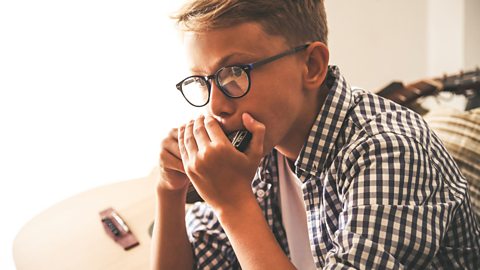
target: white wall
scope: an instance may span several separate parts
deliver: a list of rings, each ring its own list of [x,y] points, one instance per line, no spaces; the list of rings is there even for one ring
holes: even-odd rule
[[[393,80],[398,80],[407,83],[423,78],[440,76],[445,73],[455,73],[463,69],[472,69],[480,65],[480,32],[477,28],[480,24],[480,0],[415,0],[393,1],[369,0],[358,1],[340,0],[326,1],[327,13],[330,31],[329,40],[329,46],[331,50],[331,63],[338,64],[351,84],[374,91],[378,90]]]
[[[465,50],[464,61],[465,68],[469,69],[480,68],[480,28],[480,1],[476,0],[465,0],[465,10],[464,31],[465,35],[464,50]]]
[[[390,83],[393,79],[410,81],[426,75],[427,69],[426,57],[427,53],[427,2],[415,0],[393,1],[369,0],[358,1],[340,0],[325,1],[329,26],[329,45],[331,52],[331,63],[338,65],[351,84],[374,91]]]
[[[2,215],[0,229],[0,269],[12,269],[11,246],[16,232],[32,217],[49,206],[77,193],[100,185],[147,175],[156,162],[160,135],[170,127],[184,121],[194,113],[172,86],[183,77],[181,56],[175,34],[166,15],[179,2],[144,0],[130,2],[107,0],[63,1],[56,0],[0,1],[0,211]],[[436,59],[439,53],[432,54],[429,38],[436,37],[445,29],[437,29],[428,19],[436,14],[437,0],[415,0],[393,1],[367,0],[361,1],[331,0],[326,2],[330,28],[330,45],[332,53],[332,62],[338,64],[352,84],[374,90],[396,79],[410,81],[429,75],[434,60],[447,68],[458,69],[458,63]],[[467,10],[467,21],[464,52],[478,57],[478,46],[470,47],[470,41],[478,43],[478,1],[467,0],[466,6],[475,6],[477,11]],[[439,12],[452,9],[455,13],[456,26],[450,32],[463,31],[461,26],[463,1],[444,1],[437,2]],[[458,36],[442,41],[458,49]]]
[[[427,34],[428,39],[427,42],[428,51],[427,58],[427,76],[438,76],[444,73],[455,73],[464,68],[465,64],[464,58],[465,52],[465,1],[437,0],[428,0],[427,25],[428,29]]]

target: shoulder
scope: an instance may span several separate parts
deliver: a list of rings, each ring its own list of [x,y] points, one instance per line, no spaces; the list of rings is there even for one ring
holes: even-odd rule
[[[343,157],[344,165],[349,165],[354,161],[362,158],[367,159],[377,159],[381,160],[396,153],[402,153],[405,155],[410,155],[428,156],[433,148],[441,148],[441,143],[435,141],[434,134],[420,115],[410,110],[395,103],[361,89],[354,89],[352,93],[355,104],[351,108],[346,121],[351,130],[349,135],[341,147],[340,152],[336,157]],[[383,163],[392,163],[387,160]]]
[[[361,89],[354,89],[352,93],[355,103],[349,114],[348,121],[358,129],[365,133],[366,136],[374,136],[383,133],[392,133],[409,137],[424,145],[429,144],[428,139],[431,135],[431,131],[421,115],[409,109],[377,95]]]
[[[452,194],[462,198],[465,191],[465,181],[454,161],[448,153],[441,142],[420,115],[401,106],[370,93],[363,91],[354,91],[356,104],[349,114],[347,121],[353,130],[339,150],[333,161],[330,172],[336,183],[340,192],[344,195],[348,192],[376,192],[380,197],[379,201],[364,203],[391,203],[396,200],[403,203],[406,197],[416,204],[426,202],[437,192],[443,193],[442,197]],[[381,201],[386,199],[390,201]]]

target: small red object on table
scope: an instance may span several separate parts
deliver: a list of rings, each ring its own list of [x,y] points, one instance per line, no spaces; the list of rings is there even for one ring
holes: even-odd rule
[[[124,248],[124,250],[128,250],[140,244],[126,224],[125,222],[118,214],[114,209],[110,207],[100,212],[101,221],[106,232],[112,239]]]

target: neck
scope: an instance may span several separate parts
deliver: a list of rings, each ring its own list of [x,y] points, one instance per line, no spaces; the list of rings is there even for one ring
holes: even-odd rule
[[[294,162],[297,158],[304,145],[307,140],[312,127],[317,117],[320,110],[323,105],[328,94],[329,89],[325,86],[322,85],[319,91],[316,92],[317,97],[315,98],[306,99],[306,104],[302,107],[305,108],[296,121],[295,125],[291,128],[289,133],[284,138],[275,148],[286,157],[290,162]]]

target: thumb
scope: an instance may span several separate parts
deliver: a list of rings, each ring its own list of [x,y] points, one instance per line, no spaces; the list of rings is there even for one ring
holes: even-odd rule
[[[244,154],[251,155],[257,155],[261,157],[263,155],[264,149],[265,126],[265,125],[260,122],[256,120],[248,113],[243,113],[242,116],[243,125],[248,131],[252,133],[252,138],[248,147]]]

